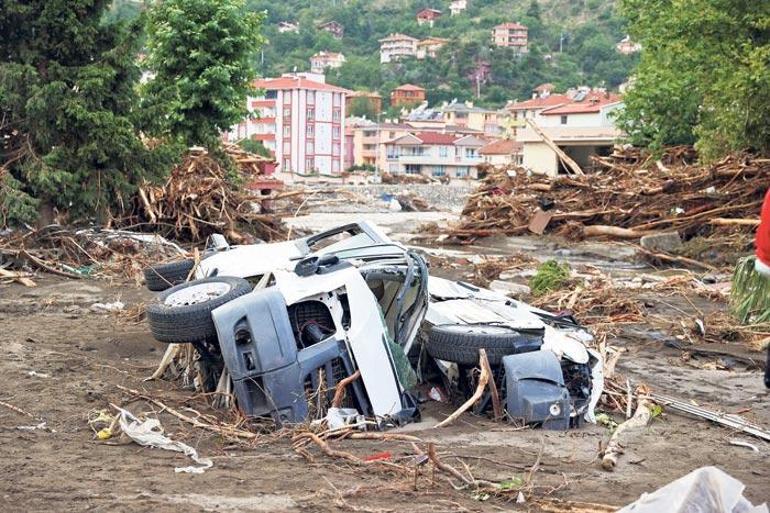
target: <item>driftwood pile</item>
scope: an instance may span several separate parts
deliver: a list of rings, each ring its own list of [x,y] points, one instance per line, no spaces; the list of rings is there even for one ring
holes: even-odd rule
[[[463,242],[470,242],[481,237],[496,235],[514,235],[527,233],[536,214],[546,219],[544,231],[579,240],[586,237],[605,237],[621,239],[637,239],[645,235],[676,230],[685,240],[698,236],[706,237],[718,234],[752,233],[756,226],[763,196],[770,185],[770,159],[741,154],[728,157],[710,166],[690,164],[693,154],[686,149],[677,148],[660,160],[645,159],[637,150],[618,150],[612,156],[593,159],[598,171],[582,176],[566,176],[550,177],[532,174],[519,167],[488,168],[482,185],[468,200],[459,223],[447,232],[450,236]]]
[[[237,145],[224,145],[224,151],[235,163],[235,173],[203,149],[191,149],[180,164],[175,167],[164,185],[146,184],[140,188],[134,211],[126,224],[142,224],[153,231],[178,241],[191,242],[201,242],[213,233],[223,233],[231,242],[240,243],[253,242],[254,238],[270,240],[286,235],[279,220],[274,216],[263,213],[261,205],[265,198],[247,187],[248,183],[261,173],[259,166],[265,158],[245,152]]]

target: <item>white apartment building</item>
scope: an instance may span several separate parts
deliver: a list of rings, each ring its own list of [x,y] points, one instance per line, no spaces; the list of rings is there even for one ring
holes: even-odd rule
[[[472,135],[459,137],[453,134],[434,132],[420,132],[407,134],[385,143],[386,153],[387,171],[393,174],[421,174],[427,176],[440,177],[447,176],[453,178],[477,178],[477,165],[482,163],[482,158],[478,150],[485,145],[485,141]]]
[[[381,63],[388,63],[404,57],[414,57],[417,53],[417,45],[419,40],[404,34],[393,34],[380,40],[380,57]]]
[[[228,135],[228,140],[235,141],[247,138],[262,141],[266,148],[274,152],[281,173],[305,175],[318,174],[329,176],[342,173],[345,150],[345,100],[350,91],[325,83],[324,76],[302,73],[285,75],[279,78],[262,79],[255,81],[254,86],[264,92],[264,96],[248,98],[248,109],[256,116],[245,120],[234,127]]]
[[[327,68],[335,69],[341,67],[346,61],[345,57],[342,53],[321,51],[310,57],[311,73],[318,74],[323,74]]]

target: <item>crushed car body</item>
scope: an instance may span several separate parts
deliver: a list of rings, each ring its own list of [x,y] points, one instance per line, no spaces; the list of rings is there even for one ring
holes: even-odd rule
[[[509,418],[550,429],[577,427],[583,419],[594,422],[594,410],[603,389],[601,356],[585,346],[593,337],[569,316],[557,316],[489,290],[432,276],[422,256],[392,241],[373,224],[358,222],[292,241],[231,247],[221,238],[215,238],[196,268],[179,265],[151,267],[153,290],[161,289],[160,280],[174,286],[162,292],[147,313],[153,335],[162,342],[192,342],[213,373],[212,384],[227,372],[240,410],[249,417],[271,417],[277,425],[323,418],[340,381],[353,377],[345,407],[368,418],[378,427],[399,425],[419,418],[417,383],[440,381],[455,398],[464,400],[470,393],[480,348],[485,349],[499,389],[503,392]],[[481,413],[490,405],[488,396],[477,404],[476,413]],[[182,266],[197,279],[190,281],[180,279]]]

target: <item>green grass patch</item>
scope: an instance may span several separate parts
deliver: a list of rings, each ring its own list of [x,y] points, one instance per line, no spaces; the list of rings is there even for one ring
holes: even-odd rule
[[[539,266],[536,273],[530,280],[529,285],[533,294],[539,296],[562,288],[569,283],[571,271],[569,265],[565,263],[560,263],[555,260],[548,260]]]

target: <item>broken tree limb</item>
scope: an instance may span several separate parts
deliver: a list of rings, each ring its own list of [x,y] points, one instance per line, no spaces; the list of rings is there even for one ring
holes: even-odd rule
[[[331,406],[335,408],[340,408],[345,397],[346,391],[346,387],[352,383],[359,378],[361,374],[360,370],[356,370],[353,374],[343,379],[337,384]]]
[[[652,417],[652,402],[648,399],[644,398],[640,398],[636,411],[632,417],[618,426],[609,441],[602,459],[602,468],[609,471],[613,470],[617,465],[619,456],[624,452],[624,446],[626,446],[631,438],[647,425]]]
[[[469,409],[481,398],[486,387],[490,379],[489,366],[484,366],[481,360],[487,356],[483,349],[480,349],[480,355],[480,364],[481,371],[476,389],[470,398],[452,414],[441,422],[435,425],[434,428],[444,427],[452,423],[463,413]]]
[[[583,228],[582,235],[586,237],[597,237],[604,236],[622,239],[638,239],[645,235],[649,234],[649,232],[640,232],[633,229],[602,225],[588,225]]]
[[[480,355],[480,362],[484,371],[491,377],[488,381],[488,385],[491,397],[493,408],[494,420],[497,422],[502,419],[502,409],[499,394],[485,349],[481,348],[479,351]]]
[[[679,263],[704,269],[713,272],[718,272],[717,268],[708,264],[696,260],[681,256],[677,256],[668,254],[649,251],[638,245],[634,245],[637,251],[650,257],[663,261],[673,263]]]
[[[555,152],[569,170],[570,170],[577,175],[584,175],[584,173],[580,166],[560,148],[558,146],[548,135],[544,133],[536,123],[530,119],[527,119],[527,122],[530,126],[550,149]]]
[[[314,433],[307,431],[297,435],[292,439],[295,441],[307,439],[311,441],[318,446],[323,453],[330,457],[338,459],[343,459],[357,465],[363,465],[364,461],[352,454],[348,452],[332,449],[329,444]]]

